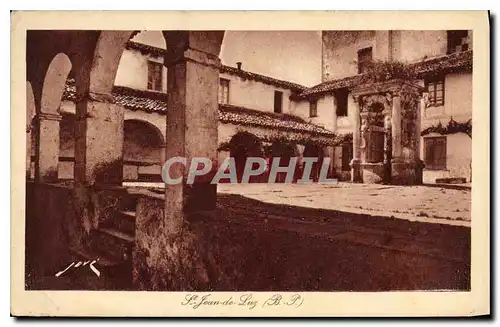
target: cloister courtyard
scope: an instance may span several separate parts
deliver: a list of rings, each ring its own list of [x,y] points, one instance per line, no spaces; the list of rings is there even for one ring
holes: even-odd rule
[[[304,185],[279,183],[275,184],[262,183],[236,184],[219,184],[217,188],[219,194],[229,194],[240,195],[246,198],[261,201],[265,203],[331,210],[337,210],[341,212],[390,217],[422,222],[455,225],[470,227],[471,217],[471,190],[470,183],[458,184],[435,184],[408,186],[373,184],[362,184],[341,182],[337,184],[327,184],[313,183]],[[163,188],[163,183],[125,183],[125,185],[134,187],[145,186],[159,189]]]

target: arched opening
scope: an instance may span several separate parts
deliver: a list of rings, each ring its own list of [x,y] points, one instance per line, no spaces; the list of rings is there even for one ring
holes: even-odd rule
[[[60,122],[59,141],[59,154],[58,173],[59,179],[73,179],[74,175],[75,147],[75,139],[74,135],[75,123],[75,115],[68,113],[63,113],[62,118]]]
[[[65,53],[58,53],[53,58],[48,68],[44,79],[42,92],[41,105],[41,112],[46,113],[57,114],[61,101],[67,79],[72,67],[71,61]]]
[[[160,130],[155,126],[148,122],[134,119],[124,121],[123,171],[123,181],[157,182],[161,181],[161,169],[162,153],[165,147],[165,140]]]
[[[247,159],[249,157],[257,157],[264,158],[263,148],[260,140],[253,134],[246,132],[239,132],[231,138],[229,143],[230,153],[230,157],[235,159],[237,179],[239,183],[241,181]],[[252,176],[249,182],[256,182],[260,176]]]
[[[280,167],[288,166],[290,163],[292,157],[298,157],[298,151],[296,145],[290,143],[284,142],[276,141],[271,144],[271,161],[274,158],[278,158],[280,159],[279,163]],[[280,172],[277,174],[276,181],[278,183],[284,183],[286,179],[286,173]],[[299,168],[298,163],[296,163],[293,181],[295,182],[299,177],[300,179]]]
[[[318,182],[321,170],[323,163],[325,157],[323,148],[317,145],[315,145],[309,144],[305,146],[303,156],[305,158],[313,158],[317,161],[313,163],[310,178],[312,180],[315,182]]]

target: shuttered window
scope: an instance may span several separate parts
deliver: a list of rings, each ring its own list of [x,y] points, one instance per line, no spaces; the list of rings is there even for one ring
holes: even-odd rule
[[[219,84],[219,96],[218,94],[220,104],[229,104],[229,80],[221,78]]]
[[[446,169],[446,137],[444,136],[442,137],[434,137],[424,138],[424,162],[427,169],[436,170],[442,170]]]
[[[440,77],[438,78],[430,79],[426,80],[426,88],[429,95],[429,105],[432,106],[440,106],[444,105],[444,77]]]
[[[162,91],[163,86],[162,85],[162,71],[163,65],[160,63],[152,61],[148,61],[148,89],[151,90],[158,91]]]

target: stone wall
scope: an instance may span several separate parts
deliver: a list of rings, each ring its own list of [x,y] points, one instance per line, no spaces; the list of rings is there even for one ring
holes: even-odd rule
[[[159,197],[144,197],[139,201],[136,246],[133,257],[135,287],[140,290],[197,291],[369,291],[435,289],[470,289],[470,230],[462,227],[419,223],[381,217],[372,217],[329,211],[332,221],[342,220],[347,229],[339,236],[328,232],[328,226],[322,227],[320,222],[305,224],[292,218],[278,218],[269,212],[267,219],[235,213],[234,208],[226,208],[220,203],[218,211],[211,215],[201,214],[190,217],[179,232],[170,234],[168,218],[163,219],[164,201]],[[321,210],[301,208],[294,212],[298,215],[319,215]],[[365,231],[361,227],[383,225],[375,234]],[[402,234],[406,245],[391,246],[392,242],[399,242]],[[266,208],[281,213],[284,208]],[[448,237],[454,241],[445,241]]]

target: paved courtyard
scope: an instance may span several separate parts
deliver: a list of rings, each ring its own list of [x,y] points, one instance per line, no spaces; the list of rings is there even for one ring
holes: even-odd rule
[[[318,184],[301,185],[293,184],[218,184],[218,192],[226,194],[236,194],[264,202],[314,208],[321,208],[349,212],[391,217],[419,221],[443,223],[457,225],[470,226],[471,214],[471,190],[466,186],[460,186],[453,188],[438,185],[426,186],[401,186],[370,184],[339,183],[334,185]]]

